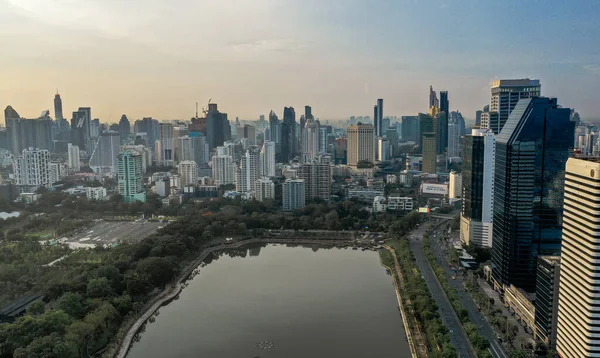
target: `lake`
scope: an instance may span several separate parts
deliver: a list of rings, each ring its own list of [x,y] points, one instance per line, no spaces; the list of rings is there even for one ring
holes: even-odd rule
[[[161,358],[166,357],[189,358],[330,358],[334,357],[353,358],[400,358],[411,357],[391,277],[380,264],[378,253],[351,249],[256,244],[225,251],[206,260],[199,274],[187,281],[188,286],[182,291],[178,299],[161,308],[153,323],[148,323],[140,334],[140,339],[132,345],[128,358]]]

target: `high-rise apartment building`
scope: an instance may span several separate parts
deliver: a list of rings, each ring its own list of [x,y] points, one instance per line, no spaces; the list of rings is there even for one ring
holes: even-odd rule
[[[574,124],[570,119],[570,109],[559,107],[555,98],[536,97],[520,101],[510,115],[500,134],[496,138],[496,150],[494,190],[493,231],[492,261],[493,265],[493,277],[499,287],[512,284],[532,293],[535,288],[535,277],[537,256],[559,254],[561,247],[561,226],[564,171],[566,162],[573,149]]]
[[[189,186],[193,186],[197,185],[198,181],[198,166],[196,162],[192,160],[181,161],[178,165],[178,173],[180,177],[181,185],[183,187]]]
[[[482,110],[478,110],[476,111],[475,122],[475,127],[478,128],[481,124],[481,117],[483,112]]]
[[[175,151],[174,138],[174,128],[173,124],[167,123],[160,123],[159,128],[159,140],[157,149],[157,161],[163,166],[172,167],[175,162],[175,156],[174,149]]]
[[[449,175],[449,198],[454,199],[463,197],[462,196],[462,189],[463,185],[462,174],[454,171],[451,171]]]
[[[305,205],[305,184],[304,180],[300,179],[287,179],[283,184],[282,192],[283,202],[283,211],[293,211],[298,209],[302,209]]]
[[[73,170],[75,172],[79,172],[81,167],[79,148],[79,147],[70,143],[68,145],[68,168]]]
[[[244,138],[247,139],[248,145],[252,146],[256,145],[256,127],[254,126],[249,125],[246,125],[238,127],[237,137],[239,141],[240,139]]]
[[[142,156],[139,154],[132,151],[123,151],[118,156],[118,171],[117,176],[119,193],[122,197],[123,202],[130,203],[137,201],[146,202],[146,194],[143,185],[143,175]]]
[[[280,147],[280,143],[281,139],[280,138],[281,134],[280,129],[280,122],[276,114],[272,111],[271,111],[269,115],[269,122],[268,135],[265,139],[271,141],[275,143],[277,147]]]
[[[507,80],[497,80],[493,82],[491,89],[491,99],[490,110],[489,127],[495,134],[499,134],[502,130],[511,113],[521,98],[524,99],[541,96],[541,85],[539,80],[521,79],[509,79]]]
[[[16,185],[22,186],[22,191],[27,192],[33,192],[41,187],[51,188],[53,184],[50,169],[50,155],[49,150],[33,148],[28,148],[23,150],[20,156],[16,157],[13,163],[14,176]]]
[[[557,352],[563,358],[588,358],[600,356],[600,292],[598,287],[600,280],[600,209],[600,163],[597,158],[569,158],[566,165],[562,241],[562,247],[559,288],[557,339]]]
[[[377,141],[377,156],[378,154],[377,160],[381,162],[385,162],[390,160],[390,144],[389,140],[385,137],[380,137]]]
[[[320,123],[313,120],[309,120],[306,124],[306,127],[304,131],[304,135],[303,139],[304,141],[303,145],[304,157],[304,162],[309,162],[319,154],[320,150]]]
[[[216,155],[212,157],[212,177],[216,185],[226,185],[235,183],[235,173],[236,167],[231,156],[227,155]]]
[[[473,129],[471,135],[467,135],[464,140],[462,182],[463,180],[461,222],[460,233],[461,241],[469,246],[492,248],[492,231],[493,225],[492,221],[494,190],[495,150],[495,135],[488,129]]]
[[[374,127],[369,124],[357,123],[359,124],[349,126],[347,130],[347,163],[351,166],[357,166],[360,162],[375,163],[375,138]]]
[[[459,127],[457,123],[452,123],[452,122],[448,124],[448,144],[447,153],[448,157],[460,157],[460,140]]]
[[[271,178],[276,176],[276,155],[275,142],[271,141],[264,141],[260,154],[260,176],[267,177]]]
[[[260,160],[259,153],[253,149],[251,150],[247,150],[244,156],[240,160],[240,165],[237,171],[236,176],[236,190],[239,192],[250,192],[255,191],[255,185],[257,181],[260,177]]]
[[[318,199],[329,203],[331,196],[331,188],[332,172],[330,164],[327,160],[321,160],[321,156],[310,163],[302,164],[298,169],[297,175],[299,179],[304,180],[305,186],[305,199],[308,201]]]
[[[117,160],[120,150],[121,139],[119,133],[114,131],[105,131],[95,141],[93,148],[91,148],[91,153],[89,165],[92,170],[97,173],[117,173]]]
[[[256,181],[255,187],[255,199],[262,202],[266,200],[275,198],[275,185],[273,181],[269,178],[261,178]]]
[[[9,105],[5,110],[5,120],[7,131],[7,135],[8,143],[11,149],[12,153],[16,156],[21,154],[23,150],[31,147],[53,151],[53,141],[52,134],[53,120],[48,116],[48,112],[44,111],[40,117],[36,119],[30,119],[20,118],[19,114]]]

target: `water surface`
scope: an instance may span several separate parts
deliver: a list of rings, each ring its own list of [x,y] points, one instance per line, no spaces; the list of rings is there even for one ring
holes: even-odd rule
[[[397,358],[410,357],[409,350],[391,278],[380,264],[377,252],[335,248],[331,249],[276,245],[254,245],[233,251],[225,252],[201,269],[199,274],[190,280],[178,299],[161,308],[155,322],[148,324],[140,335],[140,341],[133,344],[127,358],[158,358],[167,357],[190,358],[308,358]]]

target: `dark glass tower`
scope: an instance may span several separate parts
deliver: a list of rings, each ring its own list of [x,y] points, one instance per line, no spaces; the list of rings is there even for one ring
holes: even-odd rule
[[[119,122],[119,132],[122,145],[126,142],[131,130],[130,122],[125,114],[123,114]]]
[[[437,117],[439,121],[438,128],[439,133],[438,150],[439,153],[443,153],[447,150],[448,146],[448,127],[450,111],[449,107],[448,92],[446,91],[440,91],[440,112],[442,115]]]
[[[279,162],[287,163],[294,158],[296,151],[296,128],[295,111],[293,107],[284,107],[284,117],[282,122],[280,126],[281,128],[281,143],[280,158]]]
[[[560,253],[561,243],[561,224],[564,174],[566,162],[573,149],[574,124],[570,119],[570,109],[558,107],[557,100],[544,97],[521,99],[510,115],[496,141],[493,224],[493,245],[492,250],[493,276],[497,284],[502,285],[513,284],[530,292],[535,290],[535,279],[537,259],[538,255],[550,255]]]
[[[58,121],[62,121],[64,117],[63,116],[62,101],[60,95],[61,94],[56,93],[54,100],[55,120]]]
[[[464,140],[463,157],[463,171],[462,175],[463,181],[463,199],[462,212],[463,216],[469,219],[477,221],[482,221],[483,211],[483,190],[485,143],[485,137],[479,136],[467,135]]]

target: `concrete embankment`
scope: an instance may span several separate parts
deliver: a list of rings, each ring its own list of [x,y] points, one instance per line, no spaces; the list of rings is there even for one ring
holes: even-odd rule
[[[269,238],[267,239],[252,239],[229,244],[211,247],[203,250],[199,256],[179,277],[175,282],[170,285],[161,293],[148,301],[142,310],[143,313],[134,321],[127,324],[127,330],[123,339],[115,351],[105,354],[104,357],[125,358],[131,346],[133,339],[137,333],[151,316],[162,306],[167,304],[179,295],[183,288],[183,284],[189,277],[208,256],[214,252],[234,248],[238,248],[242,246],[254,243],[264,243],[271,244],[275,243],[288,244],[313,244],[339,246],[342,245],[351,245],[355,242],[349,238],[319,240],[299,238]]]

